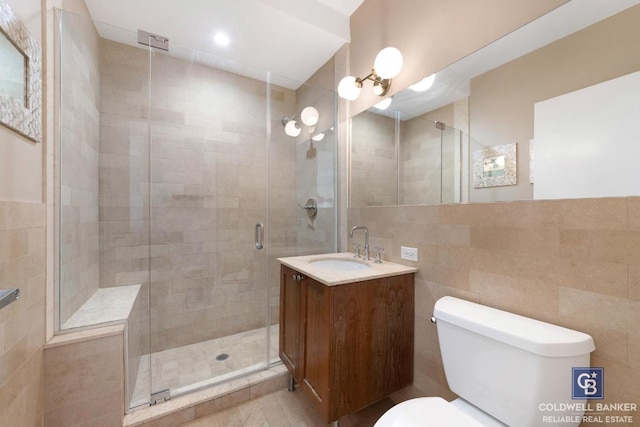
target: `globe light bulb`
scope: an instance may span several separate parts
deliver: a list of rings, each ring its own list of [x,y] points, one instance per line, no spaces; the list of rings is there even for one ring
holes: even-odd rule
[[[392,101],[392,98],[387,98],[375,104],[374,107],[381,110],[386,110],[390,105]]]
[[[384,88],[382,84],[374,84],[373,88],[373,92],[375,95],[380,96],[384,93]]]
[[[320,141],[324,139],[325,134],[324,133],[320,133],[316,135],[314,135],[311,139],[314,141]]]
[[[352,76],[347,76],[340,80],[338,87],[338,93],[340,97],[350,101],[353,101],[358,98],[361,90],[356,84],[356,77]]]
[[[429,90],[433,85],[435,81],[436,75],[437,74],[433,74],[429,76],[410,86],[408,87],[412,90],[416,92],[423,92]]]
[[[374,68],[378,76],[384,79],[390,79],[398,75],[402,68],[403,62],[403,58],[401,53],[397,48],[391,47],[386,47],[379,52],[376,57],[374,63]]]
[[[319,113],[317,109],[311,106],[309,106],[304,108],[301,112],[301,121],[307,126],[314,126],[318,123],[319,119]]]
[[[293,137],[297,137],[301,132],[301,128],[300,128],[296,126],[297,122],[294,120],[290,120],[285,126],[285,133],[289,136]]]

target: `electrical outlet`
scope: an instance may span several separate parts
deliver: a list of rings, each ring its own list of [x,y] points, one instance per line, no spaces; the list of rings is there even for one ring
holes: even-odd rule
[[[418,249],[416,248],[407,247],[401,246],[401,259],[418,262]]]

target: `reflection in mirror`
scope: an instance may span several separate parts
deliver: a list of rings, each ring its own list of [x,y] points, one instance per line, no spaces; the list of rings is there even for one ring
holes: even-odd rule
[[[22,51],[15,46],[7,37],[4,32],[0,31],[0,91],[13,98],[20,103],[23,107],[27,107],[27,58]]]
[[[374,206],[431,204],[460,202],[461,193],[461,163],[462,133],[454,128],[447,126],[443,122],[431,120],[424,115],[415,117],[399,112],[373,108],[352,117],[351,135],[351,206]]]
[[[421,93],[408,88],[395,95],[389,108],[399,117],[404,115],[442,122],[461,131],[460,174],[461,202],[484,202],[532,199],[536,197],[530,168],[530,141],[537,140],[531,151],[537,160],[536,147],[541,146],[534,131],[540,127],[538,118],[534,116],[534,105],[640,71],[640,57],[637,52],[640,35],[640,0],[625,0],[610,2],[582,0],[568,2],[555,10],[437,73],[430,89]],[[352,118],[352,177],[351,206],[386,204],[390,198],[385,195],[384,201],[363,197],[364,180],[368,186],[380,186],[379,181],[386,180],[398,183],[395,204],[442,203],[432,200],[401,199],[403,161],[399,147],[392,161],[374,155],[376,149],[363,150],[367,142],[358,140],[359,136],[378,132],[359,129],[361,119],[359,115]],[[517,143],[517,179],[514,185],[475,188],[470,180],[473,164],[470,160],[475,151]],[[432,181],[426,180],[412,188],[412,193],[426,195],[431,191]],[[620,138],[614,138],[614,133],[604,132],[613,154],[619,151]],[[570,176],[561,158],[555,158],[555,169],[560,172],[554,179]],[[427,161],[422,164],[414,163],[410,166],[429,176],[433,165]],[[583,145],[579,153],[574,150],[567,154],[576,160],[589,154],[591,147]],[[401,118],[394,126],[399,140],[403,140]],[[385,171],[395,160],[397,169],[391,173]],[[444,118],[442,112],[452,108],[455,113]],[[365,177],[362,171],[376,172],[375,176]],[[561,197],[571,198],[584,196],[569,193]],[[570,110],[578,115],[578,107]],[[615,194],[600,193],[599,197]],[[537,169],[536,180],[541,181]],[[375,119],[379,126],[382,119]],[[433,161],[432,153],[427,157]],[[620,122],[609,125],[619,126]]]

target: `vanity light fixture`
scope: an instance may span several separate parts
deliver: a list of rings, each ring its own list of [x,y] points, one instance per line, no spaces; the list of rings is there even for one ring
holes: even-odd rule
[[[299,120],[303,124],[311,128],[309,132],[313,132],[315,126],[319,120],[319,112],[314,106],[307,106],[299,113],[294,114],[290,117],[285,116],[281,120],[282,125],[285,127],[285,133],[289,136],[296,137],[300,134],[302,129],[299,124]]]
[[[352,101],[358,98],[365,80],[369,80],[373,82],[373,91],[375,95],[382,96],[386,95],[390,88],[393,77],[397,76],[402,68],[403,60],[402,54],[397,48],[391,47],[386,47],[379,52],[376,57],[374,62],[374,66],[370,74],[362,78],[351,76],[347,76],[342,79],[338,86],[338,93],[340,97]]]

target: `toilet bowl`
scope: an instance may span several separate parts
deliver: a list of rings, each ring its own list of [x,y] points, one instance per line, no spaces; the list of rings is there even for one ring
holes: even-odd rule
[[[409,400],[395,406],[386,412],[376,423],[374,427],[472,427],[506,427],[504,424],[468,403],[460,398],[450,402],[438,397],[424,397]]]
[[[452,297],[444,297],[435,302],[434,315],[445,374],[449,388],[460,397],[450,403],[439,397],[416,398],[400,403],[389,410],[376,422],[375,427],[480,427],[534,427],[542,425],[577,427],[582,414],[556,412],[558,423],[550,424],[545,422],[545,417],[551,414],[539,410],[541,404],[553,404],[557,407],[576,407],[567,403],[584,402],[584,399],[572,399],[572,368],[589,368],[590,354],[595,348],[592,338],[587,334]]]

